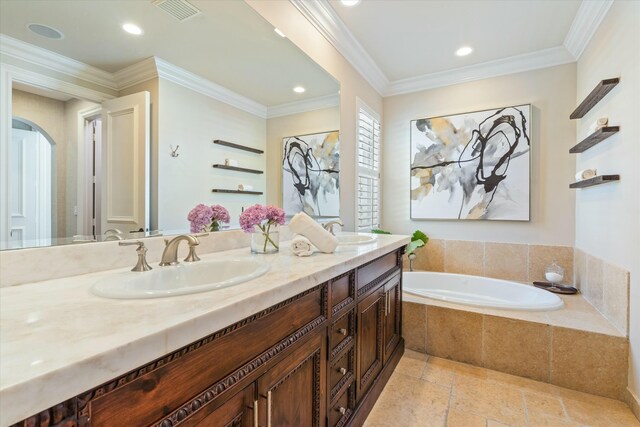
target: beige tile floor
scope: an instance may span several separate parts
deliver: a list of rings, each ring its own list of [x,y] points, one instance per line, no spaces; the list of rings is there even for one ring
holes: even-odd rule
[[[407,350],[365,423],[365,427],[437,426],[442,427],[465,427],[546,426],[551,427],[578,426],[611,427],[640,426],[639,422],[624,403],[482,368],[438,358]]]

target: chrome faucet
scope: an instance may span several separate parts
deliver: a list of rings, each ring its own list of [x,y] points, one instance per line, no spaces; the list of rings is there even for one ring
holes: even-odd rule
[[[148,271],[152,269],[148,264],[146,260],[146,255],[147,249],[142,241],[130,241],[132,242],[121,241],[118,246],[123,246],[138,245],[136,251],[138,255],[138,259],[137,264],[133,267],[131,271],[138,272],[143,272]]]
[[[323,228],[328,231],[333,235],[335,235],[334,231],[333,230],[334,225],[340,225],[341,227],[344,226],[343,222],[339,219],[335,220],[332,220],[327,222],[323,224]]]
[[[177,253],[179,245],[181,241],[187,241],[189,248],[188,256],[183,260],[186,262],[193,262],[201,260],[196,253],[195,248],[199,245],[199,241],[197,237],[205,236],[209,234],[207,233],[196,235],[181,235],[169,240],[165,238],[165,243],[166,245],[161,258],[160,266],[164,266],[175,265],[179,263],[177,260]]]

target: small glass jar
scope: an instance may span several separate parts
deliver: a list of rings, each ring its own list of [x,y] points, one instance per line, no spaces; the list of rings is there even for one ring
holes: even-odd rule
[[[558,265],[556,261],[553,261],[550,265],[546,267],[545,272],[545,277],[547,281],[553,284],[557,284],[561,283],[564,278],[564,269]]]
[[[254,253],[264,254],[277,253],[279,250],[279,233],[278,228],[272,226],[270,230],[264,231],[258,228],[251,233],[251,252]]]

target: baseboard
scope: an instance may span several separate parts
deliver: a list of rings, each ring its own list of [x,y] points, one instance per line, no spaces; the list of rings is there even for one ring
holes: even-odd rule
[[[348,425],[350,427],[358,427],[363,425],[366,419],[380,395],[400,360],[404,352],[405,347],[403,338],[402,338],[390,358],[387,364],[378,376],[377,378],[358,406],[351,419]]]
[[[625,396],[625,400],[631,410],[637,419],[640,421],[640,398],[633,393],[628,387],[626,390]]]

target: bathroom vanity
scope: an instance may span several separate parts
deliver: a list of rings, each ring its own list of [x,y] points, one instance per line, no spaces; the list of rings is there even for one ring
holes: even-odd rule
[[[131,426],[135,425],[174,426],[200,425],[213,426],[341,426],[362,424],[404,351],[401,329],[402,253],[407,237],[382,235],[376,243],[329,255],[317,254],[309,258],[295,258],[288,252],[270,256],[271,270],[264,276],[236,287],[192,295],[151,300],[124,301],[103,299],[87,294],[81,304],[92,304],[105,310],[139,310],[142,324],[154,320],[171,299],[178,306],[193,306],[192,313],[165,313],[182,317],[170,325],[145,324],[143,335],[129,341],[126,336],[110,351],[98,352],[60,367],[60,376],[43,375],[50,381],[67,381],[58,388],[61,393],[73,393],[52,406],[40,408],[16,424],[22,426]],[[80,276],[36,286],[69,286],[86,290],[87,279]],[[160,338],[166,348],[176,348],[123,370],[125,366],[153,351]],[[13,401],[17,403],[22,393],[2,385],[3,410]],[[92,365],[103,378],[110,371],[123,371],[87,388]],[[249,256],[246,249],[210,254],[216,258]],[[45,387],[32,395],[34,399],[55,397],[44,393],[55,393],[55,388]],[[2,295],[17,299],[17,288],[33,285],[18,286]],[[42,379],[34,376],[31,386],[20,389],[33,390]],[[126,329],[127,325],[117,321],[116,332]],[[79,328],[89,334],[92,327],[84,323]],[[39,402],[35,400],[25,407],[36,408]],[[14,361],[9,357],[3,371]],[[262,286],[265,292],[257,293],[255,289]]]

